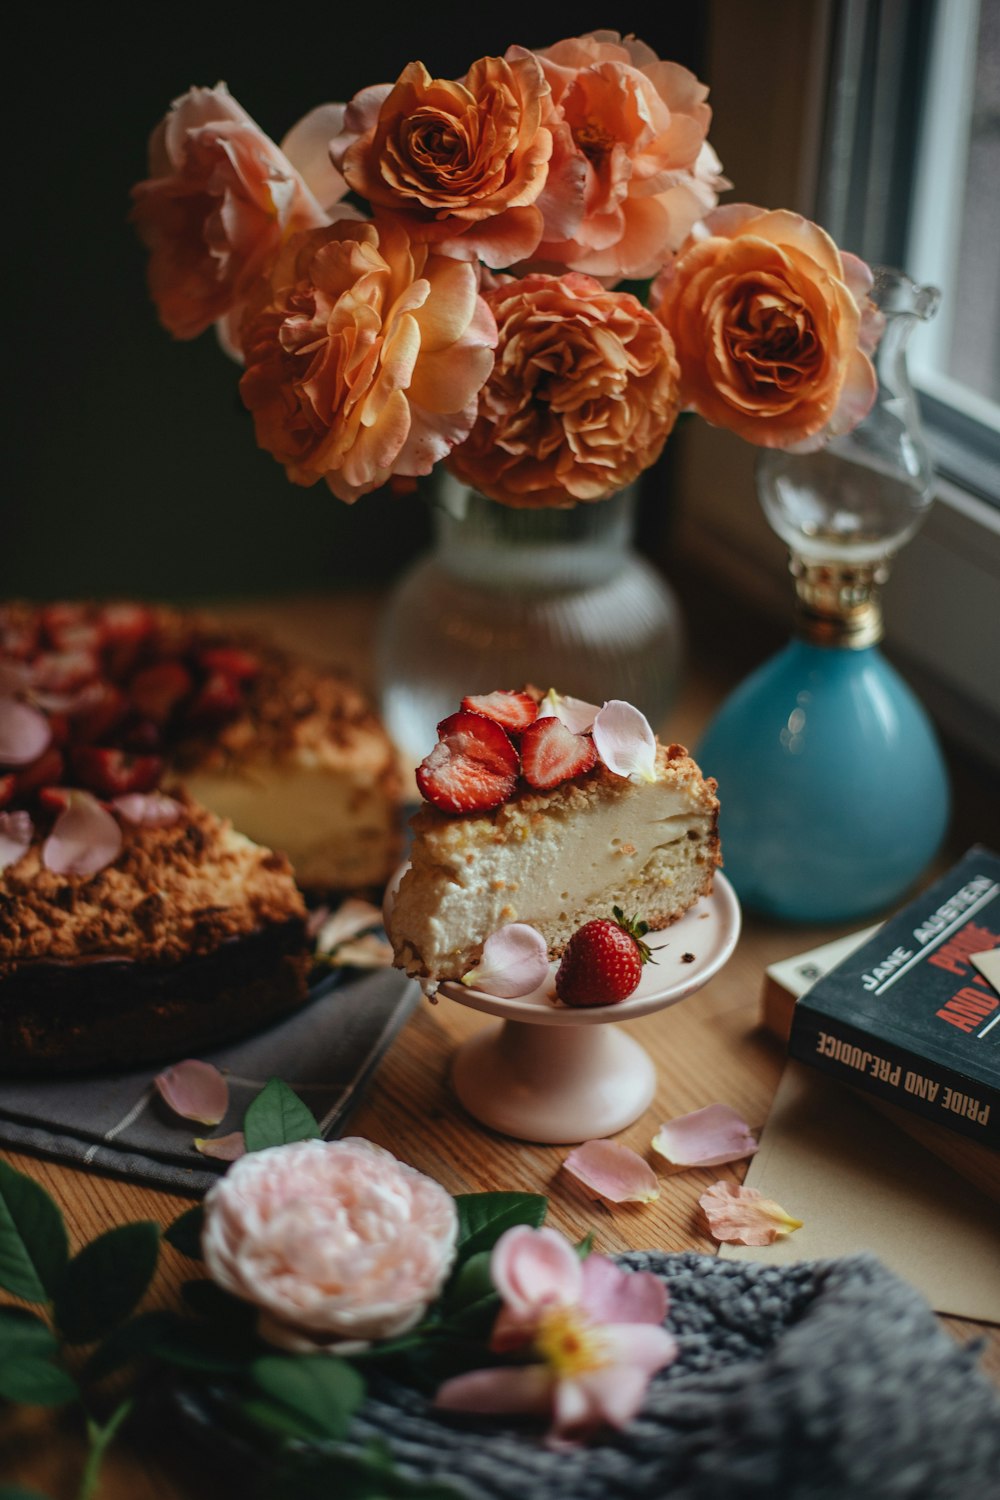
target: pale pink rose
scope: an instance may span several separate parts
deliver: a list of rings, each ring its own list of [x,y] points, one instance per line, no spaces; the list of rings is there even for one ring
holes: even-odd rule
[[[676,1339],[662,1326],[669,1302],[665,1286],[651,1273],[622,1271],[608,1258],[592,1254],[581,1261],[569,1241],[555,1230],[517,1226],[500,1237],[491,1255],[491,1278],[504,1304],[490,1339],[494,1352],[528,1351],[538,1362],[478,1370],[448,1380],[436,1394],[438,1407],[484,1413],[545,1413],[552,1417],[551,1440],[558,1444],[589,1436],[606,1424],[623,1428],[639,1410],[651,1376],[677,1357]]]
[[[706,102],[708,91],[685,67],[660,59],[652,49],[634,38],[605,30],[559,43],[535,54],[552,91],[542,118],[554,137],[547,184],[537,204],[546,220],[542,241],[533,259],[539,264],[562,266],[612,280],[655,275],[696,223],[716,205],[718,191],[728,186],[717,158],[706,139],[712,112]],[[506,53],[510,61],[527,55],[516,46]]]
[[[350,1138],[334,1141],[309,1140],[259,1151],[241,1157],[205,1197],[202,1248],[209,1274],[225,1290],[259,1307],[260,1335],[282,1348],[299,1351],[355,1352],[373,1340],[397,1336],[415,1325],[441,1290],[454,1260],[458,1220],[454,1200],[440,1185],[367,1140]]]
[[[867,296],[872,276],[862,261],[842,254],[832,239],[818,226],[796,214],[735,203],[715,210],[694,232],[653,286],[650,304],[673,338],[681,368],[680,402],[715,425],[726,428],[758,446],[804,451],[819,448],[831,437],[848,432],[866,416],[876,397],[877,379],[869,356],[881,333],[881,316]]]
[[[322,205],[288,156],[270,140],[221,83],[214,88],[195,88],[175,101],[150,138],[149,177],[132,188],[132,218],[149,253],[148,284],[162,324],[177,338],[190,339],[234,312],[289,233],[329,222],[327,208],[337,187],[328,176],[321,183],[326,201]],[[341,178],[338,199],[347,188]]]
[[[476,268],[438,253],[427,243],[413,243],[400,225],[342,221],[291,237],[248,303],[240,334],[246,366],[239,390],[253,416],[257,441],[284,465],[291,481],[308,486],[323,478],[335,496],[350,503],[396,476],[424,475],[470,432],[478,410],[477,396],[492,367],[497,325],[479,293]]]

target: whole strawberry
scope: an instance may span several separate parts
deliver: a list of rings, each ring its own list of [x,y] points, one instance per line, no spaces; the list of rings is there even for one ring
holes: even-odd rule
[[[581,1007],[615,1004],[626,999],[638,986],[643,965],[653,960],[649,949],[643,940],[649,926],[635,917],[627,919],[620,908],[613,907],[613,919],[597,919],[587,922],[573,934],[565,950],[555,978],[556,994],[566,1005]]]

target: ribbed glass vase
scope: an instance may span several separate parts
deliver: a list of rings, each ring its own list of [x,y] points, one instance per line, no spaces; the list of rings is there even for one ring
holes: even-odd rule
[[[381,708],[388,729],[405,757],[416,765],[434,744],[437,722],[456,710],[463,695],[534,684],[600,703],[615,696],[638,705],[655,726],[663,719],[676,693],[682,653],[682,623],[673,593],[658,573],[634,550],[635,496],[630,489],[608,500],[564,509],[514,509],[485,498],[442,472],[432,498],[435,547],[401,579],[383,619],[377,650]]]

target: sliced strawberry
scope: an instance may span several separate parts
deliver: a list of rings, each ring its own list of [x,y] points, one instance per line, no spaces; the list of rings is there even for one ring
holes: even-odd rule
[[[517,751],[503,728],[493,720],[463,709],[438,724],[438,742],[416,771],[417,784],[423,796],[444,811],[459,813],[488,810],[508,800],[516,784],[519,764]]]
[[[90,744],[102,742],[120,726],[128,714],[129,704],[123,692],[116,685],[104,680],[97,680],[86,687],[68,711],[71,719],[70,736],[75,743]]]
[[[65,631],[89,622],[90,611],[88,606],[82,602],[60,601],[43,606],[40,612],[41,622],[47,636],[54,644],[58,644],[58,637]]]
[[[261,668],[260,660],[255,654],[242,648],[223,646],[202,648],[197,654],[198,663],[210,674],[218,672],[240,681],[250,680],[259,675]]]
[[[462,709],[480,714],[499,724],[510,733],[518,734],[536,720],[538,709],[535,701],[526,691],[498,690],[486,695],[467,696],[462,699]]]
[[[556,717],[538,719],[525,730],[521,741],[522,772],[528,784],[539,790],[550,790],[566,781],[587,771],[596,763],[597,755],[593,740],[588,736],[574,734]]]
[[[48,637],[56,651],[63,653],[85,652],[95,656],[100,653],[105,643],[104,633],[99,625],[92,621],[82,620],[73,620],[61,625],[50,625],[47,630]]]
[[[119,750],[82,745],[72,752],[72,765],[74,773],[84,787],[108,798],[134,792],[148,792],[157,785],[163,769],[163,762],[160,757],[150,755],[130,756]]]
[[[104,605],[99,612],[99,619],[106,639],[113,642],[130,641],[142,641],[153,631],[156,621],[155,613],[148,607],[140,604],[122,602]]]
[[[244,701],[244,695],[238,682],[227,674],[215,671],[204,682],[194,697],[185,707],[182,721],[194,728],[208,728],[233,718],[241,711]]]
[[[41,786],[58,783],[62,780],[65,764],[63,755],[58,749],[49,748],[42,756],[16,774],[14,796],[20,800]]]
[[[168,722],[177,707],[190,693],[194,685],[191,674],[178,660],[160,662],[141,670],[133,677],[129,686],[129,694],[136,711],[143,717],[162,727]]]
[[[32,666],[32,680],[34,686],[43,691],[62,693],[73,691],[98,676],[98,664],[95,655],[90,650],[75,650],[68,652],[46,652],[39,655]]]
[[[4,807],[14,796],[16,785],[16,777],[14,773],[9,773],[0,777],[0,808]]]

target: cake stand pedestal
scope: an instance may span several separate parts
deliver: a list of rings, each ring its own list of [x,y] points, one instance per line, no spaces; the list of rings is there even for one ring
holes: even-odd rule
[[[651,1105],[656,1086],[655,1068],[644,1048],[614,1022],[635,1020],[679,1002],[697,991],[722,967],[734,949],[740,930],[740,909],[731,885],[717,873],[712,894],[696,903],[677,924],[648,937],[657,961],[644,967],[639,988],[622,1004],[571,1009],[557,1000],[554,989],[555,963],[545,982],[529,995],[507,1000],[451,981],[440,985],[439,996],[500,1018],[501,1024],[483,1030],[460,1046],[453,1061],[452,1082],[460,1102],[474,1118],[503,1134],[534,1142],[570,1144],[614,1134],[633,1122]]]

